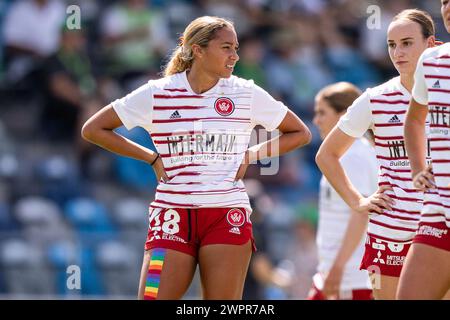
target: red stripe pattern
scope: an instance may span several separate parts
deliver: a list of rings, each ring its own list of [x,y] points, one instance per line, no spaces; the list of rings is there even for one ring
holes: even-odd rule
[[[386,241],[405,242],[411,242],[417,228],[423,201],[423,195],[415,189],[412,183],[410,166],[404,143],[403,131],[406,114],[409,105],[410,95],[400,84],[399,78],[395,78],[380,86],[369,90],[370,98],[370,107],[372,118],[372,129],[374,133],[376,153],[379,164],[379,186],[391,186],[392,190],[385,192],[396,202],[391,210],[384,209],[381,214],[373,213],[369,219],[368,233],[375,237]]]
[[[149,81],[148,86],[151,108],[151,122],[146,128],[162,160],[169,180],[158,184],[154,200],[151,204],[151,208],[169,208],[242,207],[250,209],[249,199],[242,180],[235,181],[235,177],[249,144],[253,127],[258,123],[267,121],[267,125],[279,119],[281,113],[285,110],[283,105],[272,100],[259,101],[253,97],[255,86],[253,82],[235,77],[221,79],[214,87],[205,92],[197,94],[191,88],[184,72],[157,80]],[[140,119],[132,113],[132,106],[126,106],[128,100],[122,100],[123,113],[131,118],[136,124]],[[253,104],[259,102],[257,107],[265,110],[257,114],[253,111]],[[262,119],[266,113],[268,119]],[[273,113],[268,112],[273,108]]]
[[[433,170],[435,181],[437,187],[432,192],[425,195],[424,207],[422,217],[423,222],[446,222],[448,228],[450,225],[450,117],[450,81],[450,65],[447,60],[450,59],[450,46],[448,43],[429,50],[423,59],[423,63],[418,66],[418,70],[424,75],[424,79],[419,79],[418,83],[427,88],[427,97],[430,120],[430,129],[428,135],[429,139]]]

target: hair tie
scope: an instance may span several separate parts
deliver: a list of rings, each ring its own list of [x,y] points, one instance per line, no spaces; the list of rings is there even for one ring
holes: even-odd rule
[[[149,164],[152,166],[153,166],[160,156],[160,155],[158,152],[157,155],[155,159]]]

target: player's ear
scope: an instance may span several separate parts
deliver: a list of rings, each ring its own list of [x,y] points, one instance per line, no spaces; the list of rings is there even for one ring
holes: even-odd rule
[[[193,44],[192,47],[192,52],[194,57],[198,57],[200,58],[202,57],[204,52],[203,48],[199,45],[197,44]]]
[[[439,45],[436,40],[435,37],[436,36],[430,36],[429,38],[428,36],[427,44],[427,48],[429,48],[433,47],[437,45]]]

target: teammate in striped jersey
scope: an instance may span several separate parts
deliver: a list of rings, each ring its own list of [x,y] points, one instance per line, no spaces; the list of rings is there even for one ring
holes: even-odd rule
[[[425,12],[415,9],[402,11],[394,18],[388,29],[387,39],[390,58],[400,75],[374,88],[366,90],[353,104],[325,140],[316,157],[319,167],[330,183],[352,209],[360,213],[370,215],[366,241],[366,250],[360,267],[369,271],[372,279],[373,292],[376,299],[394,299],[403,262],[417,228],[423,201],[423,193],[415,189],[412,182],[409,163],[404,145],[403,124],[414,80],[414,70],[419,57],[426,48],[434,46],[434,25],[430,16]],[[339,159],[358,137],[362,136],[368,128],[374,131],[377,158],[379,165],[379,190],[370,196],[365,198],[351,182],[340,164]]]
[[[264,90],[250,81],[232,76],[234,66],[239,59],[237,35],[231,22],[222,18],[205,16],[194,20],[187,27],[165,70],[165,77],[150,81],[125,97],[117,100],[100,111],[85,123],[82,133],[85,138],[113,152],[145,161],[153,166],[159,182],[154,200],[149,208],[149,229],[140,281],[139,299],[178,299],[182,297],[191,283],[197,264],[199,265],[204,299],[240,299],[252,249],[253,242],[249,200],[242,180],[248,164],[257,160],[286,153],[309,142],[312,136],[304,123],[282,103],[275,100]],[[152,151],[135,144],[116,134],[112,130],[124,124],[129,129],[140,125],[149,132],[158,152]],[[269,131],[277,129],[282,133],[273,139],[249,148],[250,135],[255,125],[261,125]]]
[[[420,57],[415,74],[415,82],[405,125],[405,142],[411,164],[411,173],[416,189],[425,191],[424,205],[417,233],[407,257],[397,293],[397,299],[450,299],[450,243],[450,93],[450,42],[440,46],[426,50]],[[450,1],[441,1],[441,13],[446,30],[450,33]],[[425,146],[422,142],[424,138],[427,135],[431,151],[432,166],[425,163]],[[425,135],[425,122],[428,114],[431,122],[429,132]]]
[[[312,300],[334,299],[371,300],[372,292],[367,272],[358,268],[364,252],[364,245],[363,236],[366,232],[367,226],[367,217],[353,212],[331,186],[323,176],[320,183],[319,206],[319,222],[317,236],[317,242],[319,261],[318,272],[313,278],[313,285],[308,298]],[[341,82],[324,87],[316,96],[314,124],[318,127],[322,140],[326,137],[349,107],[361,94],[360,90],[352,84],[345,82]],[[369,195],[377,190],[377,164],[374,148],[366,138],[361,138],[356,140],[340,160],[343,167],[355,187],[364,195]],[[362,172],[367,172],[363,176]]]

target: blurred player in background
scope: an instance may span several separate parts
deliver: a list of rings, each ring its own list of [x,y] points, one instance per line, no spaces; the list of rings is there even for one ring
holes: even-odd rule
[[[360,268],[368,270],[371,276],[374,298],[379,299],[394,299],[403,262],[418,226],[423,198],[423,191],[416,190],[413,185],[409,163],[404,145],[403,126],[414,81],[414,72],[418,59],[424,50],[434,46],[435,42],[433,21],[429,14],[421,10],[414,9],[402,11],[394,17],[388,29],[387,38],[388,49],[391,60],[400,75],[374,88],[366,90],[352,105],[324,141],[316,157],[317,164],[330,183],[352,209],[361,214],[370,216],[366,241],[366,249]],[[379,190],[366,198],[352,182],[339,160],[356,139],[361,136],[370,128],[374,133],[376,150],[379,167]]]
[[[205,16],[196,19],[188,25],[165,70],[165,77],[151,81],[102,109],[85,123],[82,133],[86,139],[110,151],[147,162],[152,165],[159,183],[154,201],[150,204],[148,237],[146,243],[139,292],[139,299],[180,299],[189,287],[198,263],[204,299],[241,299],[243,287],[252,250],[253,242],[249,200],[242,179],[249,163],[268,157],[278,156],[308,143],[312,136],[304,123],[282,103],[275,100],[264,90],[250,81],[232,76],[233,69],[239,58],[237,34],[231,21],[216,17]],[[122,125],[129,129],[140,126],[149,132],[158,152],[144,148],[116,134],[113,130]],[[258,124],[270,131],[277,129],[281,131],[280,135],[269,141],[248,148],[251,131]]]
[[[367,272],[358,269],[364,252],[364,238],[367,228],[368,217],[354,212],[347,205],[323,176],[320,183],[319,206],[319,222],[317,236],[317,244],[319,252],[319,259],[318,272],[313,279],[313,287],[310,292],[309,300],[338,299],[368,300],[372,298],[372,290]],[[326,137],[349,107],[361,94],[360,90],[352,84],[345,82],[340,82],[326,87],[319,92],[315,99],[315,109],[314,124],[318,127],[322,140]],[[375,150],[366,138],[360,138],[354,142],[340,160],[342,166],[353,185],[365,196],[373,194],[377,189],[377,166]]]
[[[450,44],[446,43],[440,46],[426,50],[420,57],[415,74],[415,81],[410,106],[407,114],[405,126],[405,142],[411,164],[411,175],[416,189],[425,192],[424,204],[417,233],[407,257],[398,288],[397,299],[450,299],[450,232],[450,133],[449,129],[450,91]],[[450,1],[444,0],[441,3],[441,13],[446,30],[450,33]],[[426,164],[427,146],[425,142],[425,123],[429,112],[430,128],[427,135],[431,152],[432,166]]]

